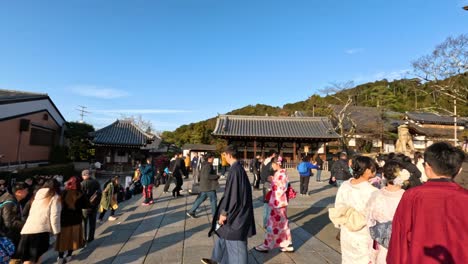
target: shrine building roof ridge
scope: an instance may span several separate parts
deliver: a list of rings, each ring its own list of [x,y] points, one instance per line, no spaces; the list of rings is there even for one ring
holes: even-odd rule
[[[333,140],[340,137],[334,130],[328,117],[289,117],[267,116],[253,116],[231,115],[218,115],[216,126],[213,132],[213,136],[224,137],[241,137],[264,138],[292,138],[315,139],[328,139]]]
[[[147,133],[134,124],[133,122],[125,120],[116,120],[115,122],[105,127],[89,134],[93,138],[92,143],[96,145],[111,146],[144,146],[154,140],[155,136],[151,134]]]
[[[219,115],[218,118],[229,118],[238,119],[242,119],[269,120],[289,120],[293,119],[300,120],[302,119],[307,120],[318,120],[327,119],[328,121],[328,117],[324,117],[322,116],[318,117],[298,116],[270,116],[266,115],[262,116],[254,115]]]
[[[444,115],[440,115],[435,113],[427,112],[408,112],[410,111],[406,112],[406,116],[411,120],[424,124],[432,124],[453,125],[454,121],[453,116]],[[459,125],[465,125],[466,121],[467,121],[466,117],[459,117],[457,121],[458,126]]]

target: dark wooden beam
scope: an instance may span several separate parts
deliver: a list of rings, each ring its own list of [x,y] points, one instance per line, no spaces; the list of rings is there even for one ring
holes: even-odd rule
[[[255,138],[254,143],[254,157],[256,157],[257,153],[257,142]]]
[[[244,160],[248,159],[247,158],[247,142],[245,142],[244,147]]]
[[[294,141],[293,144],[293,161],[297,161],[297,150],[296,141]]]

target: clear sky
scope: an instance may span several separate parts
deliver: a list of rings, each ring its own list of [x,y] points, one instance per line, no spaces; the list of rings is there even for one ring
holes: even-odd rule
[[[434,46],[449,37],[468,32],[468,12],[461,8],[468,0],[325,0],[281,1],[245,0],[156,0],[148,1],[86,0],[62,1],[0,1],[0,88],[47,93],[68,121],[79,121],[77,105],[85,105],[92,113],[84,119],[99,128],[109,124],[122,115],[141,115],[152,122],[156,130],[172,130],[181,125],[200,121],[247,105],[260,103],[277,106],[306,99],[331,82],[343,82],[351,80],[360,83],[385,78],[398,78],[411,68],[411,61],[432,51]]]

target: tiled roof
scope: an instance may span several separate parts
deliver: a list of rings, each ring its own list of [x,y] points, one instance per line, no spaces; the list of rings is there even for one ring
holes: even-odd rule
[[[154,140],[155,136],[150,134],[146,133],[135,125],[130,121],[121,120],[117,120],[117,121],[108,126],[94,132],[90,135],[93,137],[92,143],[96,145],[115,146],[127,146],[140,147],[144,146],[151,141]]]
[[[29,92],[10,90],[0,89],[0,104],[27,101],[44,99],[48,99],[50,97],[46,94],[35,93]]]
[[[435,124],[450,125],[454,124],[454,118],[451,116],[438,115],[438,114],[426,112],[406,112],[406,115],[408,119],[423,124]],[[457,124],[461,126],[463,126],[466,122],[466,118],[462,117],[457,119]]]
[[[181,148],[184,150],[202,151],[215,151],[216,149],[216,145],[198,144],[186,144]]]
[[[408,124],[408,125],[411,132],[417,134],[432,137],[452,138],[454,134],[454,133],[453,129],[435,128],[425,128],[412,123]]]
[[[242,137],[265,138],[289,138],[312,139],[336,139],[340,137],[333,129],[327,117],[282,117],[260,116],[220,115],[217,119],[217,123],[213,135],[221,137]]]
[[[154,136],[154,140],[151,143],[147,144],[140,149],[147,150],[149,150],[149,152],[157,152],[162,148],[165,146],[161,146],[162,140],[160,137],[156,136]]]
[[[369,134],[380,133],[382,126],[386,124],[382,118],[382,110],[376,107],[352,106],[348,106],[346,113],[348,113],[350,118],[356,125],[356,134]],[[329,107],[337,114],[344,108],[340,105],[330,105]],[[344,127],[347,129],[351,128],[352,123],[345,119],[344,123]]]

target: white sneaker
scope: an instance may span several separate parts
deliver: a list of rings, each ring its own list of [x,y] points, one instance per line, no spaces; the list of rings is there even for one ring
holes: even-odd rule
[[[111,216],[107,219],[110,221],[115,221],[117,218],[118,217],[112,216]]]
[[[67,264],[69,262],[72,260],[72,256],[67,256],[65,259]]]
[[[65,262],[64,258],[57,257],[57,264],[64,264]]]

